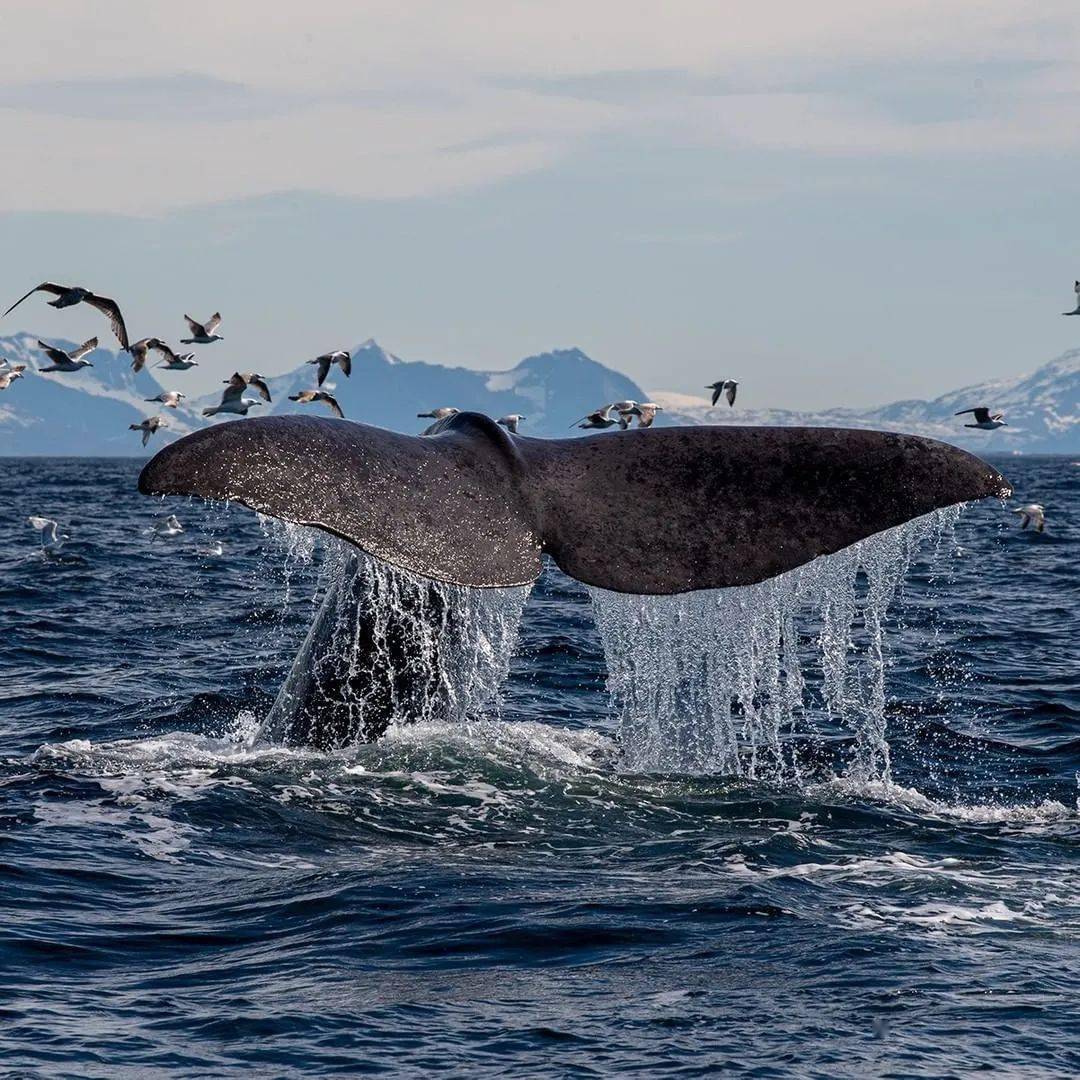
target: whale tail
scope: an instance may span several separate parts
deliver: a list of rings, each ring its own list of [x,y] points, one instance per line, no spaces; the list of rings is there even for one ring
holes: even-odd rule
[[[864,430],[711,426],[629,430],[586,439],[513,438],[488,417],[460,412],[434,424],[424,438],[307,415],[265,417],[198,431],[161,450],[143,469],[138,486],[144,494],[179,494],[239,502],[260,513],[323,530],[400,569],[431,579],[476,587],[523,585],[538,577],[545,552],[571,577],[619,593],[661,594],[754,584],[943,506],[1010,493],[1009,485],[995,469],[963,450],[921,437]]]

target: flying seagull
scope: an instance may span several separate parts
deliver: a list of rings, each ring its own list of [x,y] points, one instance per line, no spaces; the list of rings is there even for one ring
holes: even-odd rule
[[[38,372],[76,372],[87,366],[93,366],[92,362],[83,358],[98,346],[98,340],[95,336],[84,343],[70,353],[38,340],[38,344],[52,362],[51,366],[40,367]]]
[[[351,353],[344,350],[337,350],[308,361],[306,363],[318,366],[318,385],[322,385],[331,368],[335,363],[339,365],[343,373],[347,377],[351,376]]]
[[[205,324],[198,323],[188,315],[183,315],[190,328],[191,338],[181,339],[181,343],[188,344],[208,344],[219,340],[223,340],[223,336],[215,332],[221,321],[221,315],[218,311],[210,317]]]
[[[54,294],[58,299],[49,302],[50,306],[60,309],[76,305],[82,302],[88,303],[106,315],[123,350],[129,349],[129,341],[125,324],[119,307],[115,301],[106,297],[99,296],[84,288],[60,285],[50,282],[44,282],[28,292],[4,312],[4,317],[35,292],[42,291]]]
[[[243,393],[246,384],[241,383],[231,380],[223,392],[221,401],[219,405],[202,409],[203,416],[210,416],[220,413],[229,413],[241,415],[246,415],[250,407],[263,404],[259,398],[244,397]]]
[[[509,414],[498,419],[497,424],[504,426],[508,431],[515,434],[518,433],[519,424],[528,418],[522,414]]]
[[[620,427],[628,427],[633,416],[638,417],[638,428],[647,428],[652,425],[658,412],[663,411],[662,407],[654,403],[648,402],[635,404],[634,408],[620,413]]]
[[[956,416],[962,416],[970,413],[974,415],[975,423],[963,425],[967,428],[977,428],[983,430],[994,430],[1002,426],[1008,426],[1003,419],[1004,413],[991,413],[987,407],[977,407],[971,409],[963,410],[954,414]]]
[[[70,537],[66,534],[57,534],[58,525],[55,520],[37,516],[30,516],[27,521],[34,529],[38,531],[42,548],[46,553],[53,553],[59,550]]]
[[[1030,524],[1034,524],[1035,530],[1040,533],[1044,532],[1045,522],[1044,506],[1037,504],[1028,504],[1012,511],[1013,513],[1021,515],[1021,529],[1026,529]]]
[[[711,402],[711,406],[715,407],[722,393],[726,393],[726,397],[730,408],[733,407],[735,402],[738,385],[737,380],[720,380],[709,385],[705,388],[713,391]]]
[[[418,418],[430,418],[434,420],[440,420],[456,414],[461,410],[455,407],[439,407],[425,413],[416,414]]]
[[[159,414],[145,419],[140,424],[129,424],[129,430],[142,431],[142,446],[146,446],[151,436],[159,430],[159,428],[167,426],[163,418]]]
[[[338,402],[330,393],[320,390],[304,390],[297,394],[289,396],[289,400],[303,404],[318,402],[325,404],[337,418],[344,418],[343,412]]]
[[[156,402],[168,407],[175,409],[186,396],[184,393],[178,391],[170,390],[168,391],[163,391],[153,398],[143,399],[148,402]]]
[[[243,373],[235,372],[225,383],[231,386],[239,386],[241,390],[249,386],[257,391],[266,402],[271,402],[271,395],[265,380],[266,376],[253,372]]]
[[[175,355],[163,341],[155,337],[147,337],[132,343],[129,349],[132,359],[131,365],[134,372],[139,372],[145,365],[150,350],[160,351],[164,355]]]
[[[1063,315],[1070,316],[1080,315],[1080,280],[1074,281],[1074,288],[1077,298],[1076,308],[1074,310],[1062,313]]]
[[[26,367],[26,364],[17,364],[0,370],[0,390],[5,390],[9,388],[14,380],[24,377],[23,373]]]
[[[583,429],[606,429],[620,422],[610,416],[613,405],[606,405],[574,422],[570,427],[578,426]]]
[[[162,343],[154,347],[163,355],[164,362],[156,365],[159,369],[184,371],[199,364],[194,358],[194,353],[177,354],[168,346]]]

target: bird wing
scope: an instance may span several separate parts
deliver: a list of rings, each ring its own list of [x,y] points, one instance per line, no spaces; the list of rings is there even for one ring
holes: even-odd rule
[[[318,370],[318,377],[317,382],[320,387],[328,374],[333,361],[330,355],[324,355],[317,358]]]
[[[118,304],[114,300],[91,293],[85,297],[85,302],[102,312],[109,320],[113,331],[122,348],[126,351],[129,347],[129,339],[124,320]]]
[[[156,338],[152,340],[150,347],[154,349],[162,355],[168,363],[179,362],[179,356],[164,342]]]
[[[989,421],[990,417],[989,409],[984,407],[972,409],[971,411],[974,415],[976,422],[981,423]]]
[[[57,524],[54,520],[38,516],[31,515],[28,519],[29,524],[36,530],[43,531],[51,527],[55,530]]]
[[[29,291],[6,310],[0,318],[7,315],[26,299],[38,291],[43,291],[51,293],[57,296],[61,296],[70,291],[70,287],[48,282],[43,282]]]
[[[248,379],[248,385],[256,389],[261,396],[268,402],[272,402],[271,393],[265,381],[255,376]]]
[[[977,409],[965,409],[967,410],[962,410],[954,414],[954,416],[960,416],[968,414],[977,412]]]
[[[329,408],[332,413],[339,418],[344,418],[344,414],[337,400],[331,395],[327,393],[323,393],[321,399]]]
[[[222,321],[222,317],[220,312],[215,312],[207,321],[204,328],[207,335],[213,334]]]
[[[736,399],[737,389],[737,384],[729,381],[726,386],[726,397],[730,407],[733,407]]]
[[[190,317],[189,315],[185,314],[184,317],[188,324],[190,331],[193,336],[205,336],[206,332],[205,327]]]
[[[247,382],[243,375],[235,371],[228,380],[225,380],[230,389],[237,388],[242,391],[247,386]]]
[[[85,342],[69,354],[72,361],[78,361],[98,347],[98,337],[93,337]]]
[[[222,395],[222,404],[241,400],[246,385],[241,378],[238,383],[239,376],[237,374],[229,383]]]
[[[50,359],[56,362],[61,362],[68,359],[68,354],[63,351],[44,342],[39,339],[37,342],[38,345]]]
[[[723,389],[722,384],[715,387],[713,390],[711,405],[715,407],[721,395]]]

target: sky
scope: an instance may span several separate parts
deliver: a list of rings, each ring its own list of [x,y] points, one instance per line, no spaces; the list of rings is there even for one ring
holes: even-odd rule
[[[1029,370],[1080,343],[1080,319],[1066,319],[1080,262],[1074,215],[1080,162],[1080,11],[1058,0],[906,0],[728,3],[718,0],[498,0],[259,3],[3,0],[0,29],[7,47],[0,71],[0,296],[15,299],[42,279],[84,285],[121,301],[132,336],[182,337],[184,312],[202,319],[221,309],[225,340],[204,350],[190,388],[205,391],[234,369],[279,373],[318,353],[372,338],[404,358],[500,370],[535,352],[575,345],[650,389],[697,393],[718,377],[740,379],[740,404],[757,408],[879,404]],[[81,340],[101,327],[87,308],[54,314],[36,297],[0,323],[0,334],[23,330]]]

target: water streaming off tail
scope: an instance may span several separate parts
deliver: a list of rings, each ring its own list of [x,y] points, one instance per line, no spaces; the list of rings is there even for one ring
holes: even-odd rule
[[[378,736],[390,725],[420,721],[461,721],[496,702],[516,643],[519,621],[529,588],[474,589],[419,578],[370,557],[345,544],[329,543],[322,573],[328,582],[324,600],[263,729],[265,738],[335,748]]]
[[[888,778],[890,765],[886,728],[886,668],[885,615],[918,547],[952,532],[960,508],[947,508],[869,538],[842,551],[753,586],[654,598],[590,590],[608,667],[608,684],[628,769],[645,772],[718,773],[777,779],[798,776],[799,764],[783,736],[807,728],[806,678],[819,682],[825,713],[855,736],[849,772],[860,779]]]

